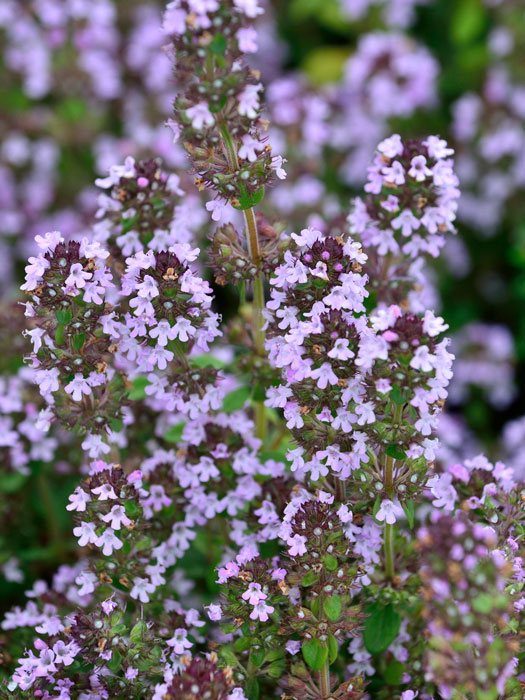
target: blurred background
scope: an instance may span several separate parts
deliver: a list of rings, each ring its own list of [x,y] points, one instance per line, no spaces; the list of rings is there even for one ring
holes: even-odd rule
[[[288,179],[270,192],[264,209],[271,220],[294,230],[347,216],[353,194],[360,193],[376,143],[394,131],[410,139],[437,133],[454,145],[462,190],[457,236],[448,244],[443,258],[421,277],[428,303],[449,322],[456,362],[448,409],[442,421],[442,460],[454,460],[483,451],[525,472],[525,13],[522,0],[266,0],[264,15],[257,19],[258,49],[252,60],[265,84],[272,145],[287,158]],[[126,157],[161,157],[165,168],[178,174],[186,195],[180,199],[180,217],[189,221],[199,244],[205,247],[211,226],[228,219],[229,211],[213,211],[213,223],[188,174],[185,158],[165,124],[176,89],[169,60],[163,51],[162,0],[1,0],[0,5],[0,293],[0,456],[0,598],[4,609],[17,602],[37,577],[47,577],[74,554],[69,516],[64,508],[82,457],[63,435],[44,434],[36,421],[41,401],[23,374],[23,318],[16,301],[26,258],[32,254],[34,234],[57,229],[67,236],[96,235],[99,191],[93,182]],[[220,290],[217,301],[224,316],[238,303],[237,296]]]

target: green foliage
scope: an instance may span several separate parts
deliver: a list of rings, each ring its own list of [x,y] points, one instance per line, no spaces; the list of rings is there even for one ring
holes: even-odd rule
[[[304,660],[309,668],[315,671],[319,671],[325,664],[328,658],[328,646],[315,637],[302,643],[301,649]]]
[[[397,637],[401,623],[401,617],[395,610],[392,604],[383,605],[381,602],[374,602],[367,610],[368,615],[365,624],[363,637],[366,649],[372,654],[379,654],[385,651],[388,647]]]

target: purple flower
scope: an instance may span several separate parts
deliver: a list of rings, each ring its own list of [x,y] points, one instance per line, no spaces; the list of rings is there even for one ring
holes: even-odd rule
[[[375,516],[378,521],[388,523],[386,524],[393,525],[397,520],[397,519],[404,516],[404,512],[400,504],[389,499],[383,499],[379,509]]]

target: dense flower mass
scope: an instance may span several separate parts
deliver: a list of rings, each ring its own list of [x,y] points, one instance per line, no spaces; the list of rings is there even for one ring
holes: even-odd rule
[[[27,332],[33,347],[31,363],[35,370],[34,377],[42,395],[56,414],[61,416],[66,423],[96,432],[110,419],[119,417],[119,378],[111,364],[112,347],[110,338],[104,330],[104,321],[108,309],[106,298],[114,288],[110,271],[105,262],[109,253],[96,242],[87,240],[66,242],[59,232],[52,232],[36,238],[41,253],[30,258],[22,290],[28,294],[30,299],[26,304],[26,316],[33,322]]]
[[[461,80],[483,82],[485,49],[476,52],[476,37],[492,12],[506,28],[489,36],[490,54],[499,65],[487,70],[486,95],[458,98],[454,142],[427,131],[447,133],[444,108],[460,96],[421,39],[427,25],[440,32],[432,0],[371,0],[274,4],[261,0],[154,0],[124,3],[107,0],[31,0],[19,8],[9,0],[0,10],[0,43],[14,105],[0,131],[0,172],[3,177],[0,253],[13,245],[26,262],[22,303],[0,305],[0,492],[0,591],[7,604],[0,623],[0,696],[17,700],[270,700],[521,700],[524,688],[522,628],[525,597],[523,485],[525,420],[514,414],[514,366],[523,350],[502,325],[476,321],[470,288],[499,304],[502,286],[494,276],[467,283],[477,273],[462,223],[480,192],[486,200],[487,229],[495,225],[520,183],[518,120],[523,111],[514,42],[522,29],[513,2],[489,2],[484,10],[460,3],[466,27],[445,33]],[[272,26],[273,12],[287,17],[282,37],[314,16],[324,36],[338,31],[338,48],[321,48],[324,75],[296,72],[297,54],[286,57],[294,72],[284,71],[282,43]],[[477,158],[512,172],[511,189],[477,166]],[[489,410],[504,405],[511,419],[498,442]],[[508,268],[523,259],[516,219],[508,249]],[[467,199],[461,211],[458,172],[466,176]],[[431,45],[443,65],[445,52],[437,39]],[[17,264],[1,269],[7,287]],[[410,39],[401,31],[416,19]],[[341,46],[346,32],[355,52]],[[444,411],[450,390],[454,413]],[[361,196],[348,183],[364,183]]]
[[[380,255],[401,253],[411,259],[426,253],[436,258],[445,242],[444,234],[454,232],[453,223],[456,216],[459,196],[458,183],[450,156],[454,153],[445,141],[434,135],[421,142],[403,142],[399,135],[395,135],[380,143],[373,163],[368,172],[368,178],[365,189],[369,196],[364,200],[357,199],[349,219],[351,231],[360,235],[365,246],[376,247]]]
[[[168,249],[175,244],[188,244],[192,242],[195,231],[202,221],[203,214],[195,197],[184,193],[180,185],[180,179],[176,174],[163,171],[157,158],[137,162],[129,156],[122,165],[111,166],[107,177],[97,179],[96,184],[105,190],[99,197],[97,216],[100,220],[94,225],[95,239],[111,249],[113,255],[126,258],[143,250],[159,251]]]
[[[422,572],[427,607],[425,613],[430,638],[427,661],[429,675],[436,683],[443,698],[451,698],[456,690],[469,694],[483,691],[494,698],[503,693],[507,679],[513,673],[517,660],[513,658],[514,647],[511,641],[501,636],[493,636],[498,629],[503,632],[509,621],[510,601],[505,592],[505,568],[509,565],[502,556],[491,552],[496,543],[491,528],[469,522],[465,517],[452,518],[444,516],[418,534],[424,562]]]
[[[243,57],[257,51],[257,34],[253,26],[254,21],[263,11],[256,0],[233,0],[229,2],[194,3],[189,0],[176,0],[168,4],[164,19],[164,30],[173,40],[175,68],[180,91],[175,103],[175,114],[177,121],[173,128],[191,157],[199,183],[210,188],[223,199],[242,209],[249,207],[262,197],[263,189],[275,176],[284,177],[281,158],[273,156],[264,134],[265,128],[261,118],[261,94],[263,87],[256,72],[243,62]],[[211,26],[215,35],[209,34]]]

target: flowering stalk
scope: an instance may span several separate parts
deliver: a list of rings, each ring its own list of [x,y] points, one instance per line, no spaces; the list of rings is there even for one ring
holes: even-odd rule
[[[254,208],[264,198],[265,188],[276,176],[284,177],[281,158],[274,157],[263,133],[267,125],[261,120],[260,75],[245,64],[244,56],[257,50],[256,33],[250,22],[263,12],[256,1],[232,0],[202,4],[196,17],[194,4],[188,0],[176,0],[169,4],[163,25],[173,41],[173,55],[179,92],[175,104],[175,129],[192,162],[198,187],[212,189],[218,198],[208,206],[214,213],[228,204],[243,212],[245,225],[245,240],[249,259],[256,272],[250,280],[253,284],[252,338],[255,355],[264,359],[264,260]],[[263,440],[266,432],[266,419],[263,401],[256,397],[256,423],[258,436]]]
[[[395,523],[391,524],[385,521],[384,528],[384,566],[386,579],[392,583],[395,573]],[[385,490],[385,494],[392,502],[396,498],[394,482],[394,458],[389,455],[385,452],[384,457],[383,480]],[[393,415],[393,427],[400,425],[403,415],[403,406],[396,406]]]

